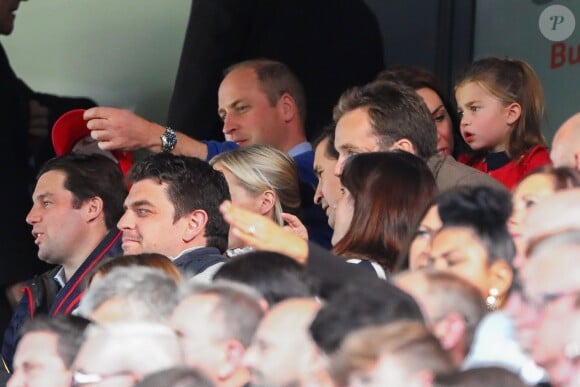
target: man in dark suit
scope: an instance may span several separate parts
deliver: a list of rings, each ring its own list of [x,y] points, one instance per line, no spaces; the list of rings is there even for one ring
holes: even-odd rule
[[[194,138],[222,140],[222,125],[217,115],[217,91],[223,76],[223,71],[231,65],[248,59],[267,58],[280,61],[288,65],[306,87],[308,117],[305,125],[308,138],[313,139],[324,124],[331,121],[332,109],[344,89],[371,81],[383,67],[383,47],[377,20],[363,0],[193,0],[190,17],[168,116],[168,125]]]

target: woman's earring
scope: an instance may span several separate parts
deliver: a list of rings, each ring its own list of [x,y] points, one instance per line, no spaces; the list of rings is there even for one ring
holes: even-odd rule
[[[490,288],[489,290],[489,294],[486,299],[486,305],[488,310],[490,311],[494,311],[496,310],[498,306],[497,305],[499,293],[499,290],[496,288]]]

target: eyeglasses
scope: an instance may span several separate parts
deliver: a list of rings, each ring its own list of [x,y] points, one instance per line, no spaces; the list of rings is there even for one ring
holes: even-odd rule
[[[133,371],[125,370],[107,374],[91,373],[86,372],[81,370],[78,370],[73,373],[71,384],[71,387],[77,387],[87,385],[87,384],[98,383],[110,378],[117,377],[126,376],[130,376],[134,381],[138,381],[138,377]]]

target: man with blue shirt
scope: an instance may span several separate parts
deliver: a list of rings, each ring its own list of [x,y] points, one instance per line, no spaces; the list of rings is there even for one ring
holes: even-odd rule
[[[311,146],[306,140],[304,129],[306,106],[304,91],[300,82],[287,66],[282,63],[264,59],[239,62],[228,69],[218,91],[218,113],[224,123],[223,130],[227,142],[207,141],[199,141],[183,134],[144,119],[127,110],[104,107],[93,108],[86,111],[84,117],[90,130],[102,149],[111,150],[119,149],[130,150],[145,148],[155,152],[169,152],[209,160],[216,154],[242,146],[257,144],[270,145],[289,154],[296,162],[303,187],[313,191],[303,194],[303,198],[312,198],[317,181],[313,171],[314,154]],[[302,206],[306,211],[303,219],[308,229],[311,240],[329,247],[331,231],[327,225],[324,213],[311,202]]]

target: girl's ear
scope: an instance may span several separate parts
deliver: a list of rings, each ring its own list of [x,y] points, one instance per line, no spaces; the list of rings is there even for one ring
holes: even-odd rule
[[[517,122],[521,115],[521,105],[515,102],[511,103],[511,104],[507,105],[505,109],[507,114],[506,119],[508,125],[512,125]]]

